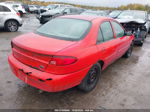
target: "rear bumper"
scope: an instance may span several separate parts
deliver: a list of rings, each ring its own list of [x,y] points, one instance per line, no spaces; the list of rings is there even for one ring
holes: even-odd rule
[[[25,65],[20,62],[15,58],[11,55],[8,57],[8,61],[11,68],[13,72],[16,76],[17,77],[21,80],[30,85],[45,91],[52,92],[56,92],[65,90],[71,88],[80,84],[80,83],[86,75],[90,68],[91,67],[88,67],[82,70],[72,73],[64,75],[57,75],[44,72],[28,67],[30,66]],[[24,71],[22,71],[18,69],[22,69]],[[29,73],[31,74],[26,74]]]

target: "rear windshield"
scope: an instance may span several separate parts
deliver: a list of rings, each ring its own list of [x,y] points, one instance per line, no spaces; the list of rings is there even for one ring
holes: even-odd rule
[[[42,26],[38,29],[37,30],[36,32],[39,34],[52,38],[56,38],[64,40],[79,40],[83,38],[88,32],[90,28],[91,24],[91,22],[89,21],[77,19],[63,18],[57,18],[52,20],[51,20]]]

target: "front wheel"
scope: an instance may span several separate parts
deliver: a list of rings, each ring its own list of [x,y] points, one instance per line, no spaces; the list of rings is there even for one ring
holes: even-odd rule
[[[97,84],[97,83],[99,80],[99,79],[101,72],[101,67],[99,63],[95,64],[94,64],[89,71],[86,76],[78,87],[78,88],[84,92],[89,92],[93,90]]]
[[[129,48],[123,56],[125,58],[129,58],[131,56],[133,49],[133,42],[132,42]]]

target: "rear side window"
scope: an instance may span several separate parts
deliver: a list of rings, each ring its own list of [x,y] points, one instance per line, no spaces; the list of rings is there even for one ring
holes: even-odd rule
[[[0,12],[9,12],[12,11],[8,8],[4,6],[0,6]]]
[[[105,22],[101,24],[100,29],[101,29],[104,40],[104,41],[108,41],[114,39],[113,31],[111,26],[110,22]]]
[[[125,33],[123,29],[118,23],[114,22],[112,22],[113,27],[115,31],[116,35],[117,38],[122,37],[123,37]]]

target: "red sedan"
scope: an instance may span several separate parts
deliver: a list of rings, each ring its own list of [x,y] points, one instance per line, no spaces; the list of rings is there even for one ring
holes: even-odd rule
[[[127,58],[131,55],[133,46],[134,36],[124,30],[120,24],[116,21],[110,18],[79,15],[70,15],[56,18],[50,21],[39,28],[36,32],[23,35],[13,39],[11,44],[12,46],[12,53],[8,58],[10,66],[13,72],[18,78],[22,80],[26,83],[30,85],[45,91],[52,92],[56,92],[68,89],[77,86],[83,91],[88,92],[95,88],[101,74],[101,71],[105,69],[109,65],[119,58],[123,56]]]

